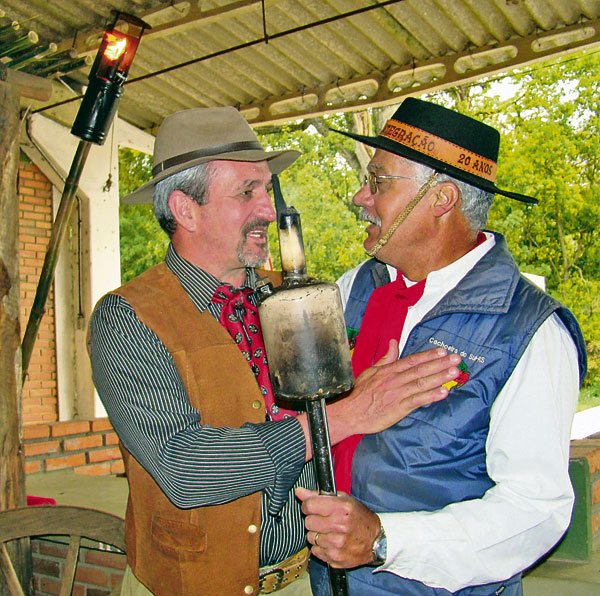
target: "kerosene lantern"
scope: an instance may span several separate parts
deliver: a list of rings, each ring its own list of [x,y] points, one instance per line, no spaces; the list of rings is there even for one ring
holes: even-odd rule
[[[300,402],[305,405],[309,424],[314,464],[320,494],[336,495],[325,403],[326,399],[336,397],[351,389],[354,381],[340,293],[337,284],[319,281],[308,276],[299,214],[294,208],[285,206],[277,177],[272,176],[278,217],[278,228],[283,279],[282,285],[276,288],[268,281],[260,281],[257,291],[259,298],[258,312],[269,365],[270,377],[275,398],[300,406]],[[329,568],[332,596],[344,596],[348,593],[345,570]]]
[[[104,31],[103,38],[88,77],[89,83],[81,105],[70,132],[82,139],[100,145],[104,143],[123,93],[123,87],[143,33],[145,29],[150,29],[150,26],[139,18],[117,11],[113,25]]]

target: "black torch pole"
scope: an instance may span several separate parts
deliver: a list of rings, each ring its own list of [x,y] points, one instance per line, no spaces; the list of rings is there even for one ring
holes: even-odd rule
[[[319,397],[309,396],[304,396],[300,399],[305,402],[313,455],[312,458],[316,476],[319,493],[323,495],[336,495],[335,483],[328,426],[325,405],[325,399],[332,396],[328,394]],[[281,228],[287,228],[291,218],[295,218],[295,223],[299,236],[299,242],[303,249],[299,215],[293,208],[288,209],[282,194],[278,176],[273,174],[272,182],[278,225],[281,234]],[[348,592],[346,574],[345,570],[328,566],[331,592],[331,596],[347,596]],[[306,277],[306,263],[303,255],[302,265],[298,264],[294,271],[300,275]],[[290,275],[283,265],[284,260],[282,255],[282,268]]]
[[[22,378],[24,383],[41,320],[45,312],[45,306],[52,282],[58,257],[58,253],[70,219],[75,201],[75,195],[84,165],[86,161],[91,145],[90,141],[81,140],[78,145],[63,191],[58,211],[53,226],[34,300],[22,343]]]
[[[80,139],[63,191],[58,211],[53,226],[34,300],[22,343],[22,381],[25,381],[33,349],[56,267],[58,253],[70,219],[75,201],[75,196],[81,175],[91,147],[91,143],[102,145],[116,113],[117,107],[123,92],[123,86],[140,40],[144,30],[150,28],[148,24],[134,16],[116,11],[114,23],[106,30],[88,77],[89,84],[75,119],[71,132]],[[123,33],[124,27],[129,32]]]
[[[311,441],[314,466],[320,495],[336,495],[336,490],[326,412],[325,397],[318,399],[311,399],[306,401],[306,409]],[[348,592],[346,573],[345,569],[334,568],[328,565],[331,592],[331,596],[347,596]]]

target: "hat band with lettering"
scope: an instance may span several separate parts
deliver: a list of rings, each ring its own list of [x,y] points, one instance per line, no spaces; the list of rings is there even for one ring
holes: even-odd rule
[[[390,152],[415,162],[420,163],[487,192],[500,194],[525,203],[536,204],[538,200],[530,196],[498,188],[495,184],[500,136],[497,130],[479,121],[454,111],[432,103],[409,97],[404,100],[378,136],[372,137],[336,130],[335,131],[372,147]]]
[[[495,181],[497,166],[496,162],[452,143],[418,128],[393,120],[389,120],[381,133],[381,136],[391,139],[415,150],[429,155],[438,160],[469,173],[473,173],[486,179],[491,182]]]

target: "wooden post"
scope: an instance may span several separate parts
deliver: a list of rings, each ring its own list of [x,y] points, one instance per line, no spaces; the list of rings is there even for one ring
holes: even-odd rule
[[[21,86],[10,81],[6,67],[0,63],[0,511],[26,505],[24,458],[22,435],[21,394],[21,364],[19,310],[18,221],[17,181],[19,158],[19,97],[23,90]],[[23,586],[30,586],[31,570],[28,540],[10,543],[8,551]],[[6,584],[0,579],[0,595],[9,594]]]

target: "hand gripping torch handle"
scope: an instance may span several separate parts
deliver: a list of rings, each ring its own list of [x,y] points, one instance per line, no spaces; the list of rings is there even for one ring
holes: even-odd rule
[[[319,491],[321,495],[336,495],[335,481],[332,461],[331,448],[326,415],[325,398],[306,401],[306,408],[312,447],[313,459]],[[345,569],[328,567],[331,591],[331,596],[348,596],[346,573]]]

